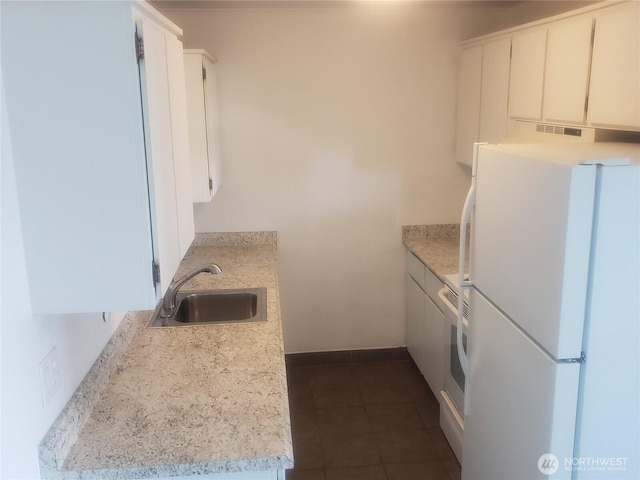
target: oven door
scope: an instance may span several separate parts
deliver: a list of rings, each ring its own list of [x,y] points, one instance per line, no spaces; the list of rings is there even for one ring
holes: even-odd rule
[[[463,415],[465,378],[459,359],[457,349],[457,300],[450,288],[446,287],[439,291],[439,296],[445,305],[445,319],[443,332],[444,354],[444,388],[440,393],[442,401],[440,407],[440,425],[458,460],[462,463],[462,448],[464,425]],[[466,317],[463,321],[463,343],[466,351],[466,338],[467,322]]]
[[[459,359],[457,347],[457,306],[449,288],[445,287],[440,292],[440,296],[446,306],[445,313],[444,341],[445,361],[444,384],[444,389],[453,402],[460,415],[462,415],[464,404],[464,395],[465,377]],[[467,319],[463,319],[463,345],[466,352],[467,332]]]

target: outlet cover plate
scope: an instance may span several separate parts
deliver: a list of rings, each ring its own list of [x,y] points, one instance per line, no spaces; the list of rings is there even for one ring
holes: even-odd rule
[[[54,346],[39,364],[39,372],[43,406],[46,407],[58,390],[60,386],[60,375],[58,367],[56,348]]]

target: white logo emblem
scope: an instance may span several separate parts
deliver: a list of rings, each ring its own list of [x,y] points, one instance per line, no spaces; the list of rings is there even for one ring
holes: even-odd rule
[[[558,458],[554,455],[550,453],[545,453],[539,457],[537,464],[539,471],[545,475],[552,475],[558,470],[559,466],[559,462]]]

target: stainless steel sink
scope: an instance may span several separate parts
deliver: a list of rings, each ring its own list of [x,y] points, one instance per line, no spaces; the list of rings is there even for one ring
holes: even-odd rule
[[[266,288],[232,289],[195,291],[185,291],[177,293],[176,302],[176,308],[174,314],[166,318],[160,316],[161,306],[156,309],[149,325],[153,327],[199,325],[244,322],[257,322],[266,320]]]

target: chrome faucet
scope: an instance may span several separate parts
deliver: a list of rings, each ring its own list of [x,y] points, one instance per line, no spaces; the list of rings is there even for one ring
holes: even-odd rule
[[[177,280],[173,280],[168,288],[163,300],[162,309],[160,315],[161,318],[167,318],[173,315],[176,307],[176,298],[177,292],[182,285],[200,273],[220,274],[222,271],[218,265],[211,263],[213,264],[203,266],[188,273],[179,279]]]

